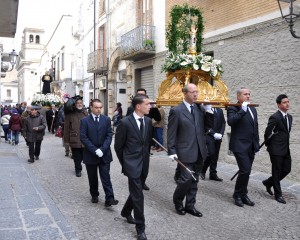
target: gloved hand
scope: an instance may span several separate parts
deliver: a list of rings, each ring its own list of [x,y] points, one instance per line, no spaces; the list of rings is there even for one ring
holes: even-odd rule
[[[215,133],[213,136],[215,140],[221,140],[222,138],[222,134],[218,133]]]
[[[174,160],[178,159],[178,158],[177,154],[172,154],[174,155],[169,155],[169,158],[174,161]]]
[[[248,107],[247,109],[249,102],[243,102],[242,104],[242,108],[246,113],[247,111]]]
[[[104,156],[103,155],[103,152],[99,149],[98,149],[95,151],[97,156],[100,157]]]
[[[212,112],[212,105],[210,104],[205,105],[204,103],[203,108],[206,110],[204,111],[211,112]]]

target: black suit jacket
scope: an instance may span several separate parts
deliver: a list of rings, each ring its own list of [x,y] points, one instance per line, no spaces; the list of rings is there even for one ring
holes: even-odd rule
[[[209,129],[209,132],[207,137],[207,141],[215,141],[214,137],[213,137],[215,133],[219,133],[223,135],[222,136],[224,135],[225,127],[226,127],[226,123],[223,111],[221,108],[214,108],[214,116],[213,125],[211,129]],[[223,141],[221,140],[223,139],[219,140],[217,141]]]
[[[168,146],[168,154],[170,155],[177,154],[179,160],[185,163],[195,163],[198,159],[200,157],[205,160],[207,156],[206,139],[206,130],[212,127],[213,118],[213,114],[206,113],[201,106],[197,107],[197,104],[194,108],[194,112],[195,120],[194,120],[192,115],[183,102],[177,106],[171,109],[169,114],[168,123],[168,130],[167,134]],[[201,156],[199,156],[198,152],[201,152]]]
[[[105,162],[109,163],[113,160],[110,146],[112,141],[112,135],[113,135],[111,127],[111,123],[110,118],[104,115],[100,115],[99,122],[95,122],[92,115],[89,115],[84,118],[80,120],[80,142],[84,145],[83,152],[83,163],[91,165],[96,165],[100,163],[101,159]],[[102,158],[97,157],[95,150],[99,149],[104,153]]]
[[[251,111],[254,116],[254,120],[252,117],[248,109],[245,113],[240,106],[232,106],[227,109],[227,121],[231,129],[231,134],[229,148],[232,152],[248,152],[254,150],[254,152],[259,152],[259,138],[258,127],[257,112],[254,107],[250,107]]]
[[[292,116],[288,114],[289,125],[289,129],[287,129],[287,125],[285,124],[285,120],[281,112],[278,110],[277,112],[270,116],[265,132],[264,137],[266,142],[267,150],[271,155],[286,156],[284,155],[290,154],[289,143],[290,133],[292,125],[292,120],[293,122]],[[269,139],[270,136],[272,132],[272,129],[275,134]]]
[[[144,119],[145,126],[144,131],[144,137],[141,136],[139,128],[133,114],[132,114],[120,120],[119,124],[116,130],[114,147],[118,158],[121,164],[123,173],[130,178],[140,178],[143,170],[144,173],[148,173],[149,169],[150,145],[153,131],[152,127],[152,123],[151,119],[145,116]]]

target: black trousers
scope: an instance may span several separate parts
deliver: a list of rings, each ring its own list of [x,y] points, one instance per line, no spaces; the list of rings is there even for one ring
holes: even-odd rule
[[[124,206],[121,212],[122,215],[126,216],[130,214],[133,209],[134,216],[136,223],[136,228],[137,234],[139,234],[145,231],[145,227],[144,206],[144,198],[141,178],[128,178],[129,192],[129,197],[128,197]]]
[[[184,198],[186,199],[185,206],[186,209],[193,209],[196,201],[196,196],[198,189],[197,185],[199,180],[199,175],[202,165],[202,158],[200,161],[200,159],[195,163],[184,163],[186,167],[190,169],[191,170],[195,171],[194,176],[196,177],[196,181],[192,178],[191,174],[182,167],[181,166],[177,167],[177,171],[180,173],[177,182],[177,186],[174,192],[173,196],[173,200],[174,204],[178,206],[183,205]]]
[[[110,163],[104,163],[102,160],[99,165],[87,165],[86,163],[86,168],[88,176],[89,183],[90,189],[90,193],[92,197],[96,197],[99,196],[98,185],[98,169],[99,171],[100,178],[105,194],[105,200],[106,202],[114,199],[114,195],[110,176]]]
[[[251,151],[247,153],[238,152],[234,152],[234,155],[236,159],[239,169],[239,173],[236,181],[235,188],[233,196],[234,198],[246,196],[248,192],[247,188],[252,167],[255,155],[254,151]]]
[[[217,173],[217,164],[219,156],[220,147],[221,145],[221,141],[210,141],[206,143],[208,152],[208,156],[207,157],[204,161],[202,172],[206,173],[206,172],[209,166],[210,169],[210,176],[215,176]]]
[[[38,157],[40,155],[41,143],[43,141],[37,141],[35,142],[28,142],[29,150],[29,155],[30,159],[34,159],[34,156]]]
[[[283,196],[282,195],[280,181],[283,179],[290,173],[291,169],[291,157],[289,153],[285,156],[270,155],[270,159],[272,164],[272,176],[268,178],[265,182],[266,185],[274,188],[275,197]]]
[[[82,165],[81,165],[83,158],[83,149],[81,148],[71,148],[72,150],[72,157],[74,161],[75,167],[75,171],[77,172],[81,172],[82,170]]]

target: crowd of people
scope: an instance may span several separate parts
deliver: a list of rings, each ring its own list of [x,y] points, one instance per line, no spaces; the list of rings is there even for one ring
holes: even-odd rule
[[[112,120],[101,113],[103,105],[99,99],[91,99],[88,111],[84,108],[82,97],[78,96],[70,97],[67,93],[63,97],[63,106],[58,109],[53,105],[51,109],[43,112],[40,106],[27,106],[27,102],[15,107],[1,107],[1,125],[4,132],[5,141],[18,146],[20,131],[29,148],[29,164],[39,159],[41,145],[46,127],[50,133],[56,133],[58,127],[62,129],[62,142],[65,148],[66,156],[72,155],[74,161],[75,175],[81,177],[83,161],[87,172],[92,203],[98,203],[99,192],[98,171],[105,194],[105,206],[109,207],[120,203],[115,197],[110,175],[110,164],[113,159],[111,149],[112,138],[115,132],[114,148],[122,169],[122,173],[128,177],[128,183],[129,195],[122,209],[121,214],[130,224],[136,224],[137,240],[143,240],[147,239],[145,232],[144,199],[143,190],[151,190],[146,184],[149,168],[149,162],[151,151],[164,151],[163,133],[165,126],[165,113],[163,108],[150,101],[145,89],[138,89],[124,117],[121,103],[117,103]],[[180,215],[190,214],[196,217],[202,217],[202,213],[195,207],[199,178],[205,180],[207,171],[209,168],[209,179],[214,181],[223,182],[222,178],[217,175],[217,164],[219,157],[219,153],[226,126],[224,114],[221,108],[213,107],[209,104],[197,104],[198,90],[195,84],[189,83],[182,88],[183,98],[182,103],[170,109],[167,126],[167,151],[170,159],[178,162],[174,178],[177,184],[173,194],[173,200],[175,211]],[[250,103],[251,90],[241,87],[237,92],[237,103],[227,108],[227,122],[231,129],[229,149],[234,155],[239,169],[233,193],[233,203],[240,208],[246,205],[253,207],[255,203],[248,195],[248,185],[253,162],[256,154],[262,146],[259,142],[258,115],[255,106]],[[292,127],[293,117],[288,113],[289,107],[289,100],[287,95],[281,93],[276,99],[278,110],[270,116],[264,135],[264,142],[269,153],[272,166],[271,176],[262,182],[269,194],[273,196],[278,203],[287,204],[282,195],[280,181],[286,177],[291,170],[291,158],[289,146],[290,132]]]

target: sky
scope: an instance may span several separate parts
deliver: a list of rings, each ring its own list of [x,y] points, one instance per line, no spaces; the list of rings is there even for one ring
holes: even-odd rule
[[[19,0],[18,15],[17,27],[17,31],[14,39],[10,38],[1,38],[0,43],[2,43],[4,48],[4,52],[11,52],[12,49],[15,49],[17,53],[20,51],[22,38],[22,34],[25,27],[32,28],[41,28],[45,30],[45,36],[47,40],[50,37],[58,23],[62,15],[67,14],[72,15],[74,11],[77,11],[77,4],[78,0]]]

